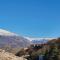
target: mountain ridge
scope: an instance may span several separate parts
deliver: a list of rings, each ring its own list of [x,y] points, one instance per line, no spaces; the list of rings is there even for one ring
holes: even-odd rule
[[[17,50],[21,48],[28,47],[30,45],[30,41],[24,37],[22,36],[17,35],[19,34],[12,33],[12,32],[1,29],[0,30],[0,48],[1,48],[7,51],[12,52],[12,50],[16,49],[14,50],[18,49]],[[13,50],[13,52],[14,52],[14,51]]]
[[[0,35],[9,36],[19,36],[19,35],[11,32],[7,30],[1,29],[0,30]]]

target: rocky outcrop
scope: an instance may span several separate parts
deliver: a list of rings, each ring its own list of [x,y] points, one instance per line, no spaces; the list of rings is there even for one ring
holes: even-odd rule
[[[5,52],[5,50],[0,49],[0,60],[28,60],[22,57],[18,57],[11,53]]]

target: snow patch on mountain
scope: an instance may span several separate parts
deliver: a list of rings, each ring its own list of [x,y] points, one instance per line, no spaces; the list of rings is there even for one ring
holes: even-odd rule
[[[34,40],[51,40],[56,38],[36,38],[24,37],[27,39],[31,41]]]
[[[12,33],[6,30],[2,29],[0,29],[0,35],[7,36],[15,36],[16,35],[17,36],[19,34]]]

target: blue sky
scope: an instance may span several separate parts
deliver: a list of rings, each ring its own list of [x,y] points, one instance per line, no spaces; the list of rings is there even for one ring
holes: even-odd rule
[[[11,31],[24,36],[35,37],[60,37],[60,0],[0,0],[0,28],[3,29]]]

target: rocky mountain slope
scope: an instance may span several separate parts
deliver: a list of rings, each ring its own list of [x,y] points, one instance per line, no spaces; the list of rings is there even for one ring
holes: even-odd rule
[[[5,52],[5,50],[0,49],[0,60],[28,60],[22,57],[18,57],[11,53]]]
[[[14,33],[12,33],[8,31],[1,29],[0,30],[0,48],[5,49],[7,51],[12,52],[13,50],[13,53],[15,49],[16,51],[20,49],[18,48],[26,47],[30,45],[30,41],[27,39]]]

